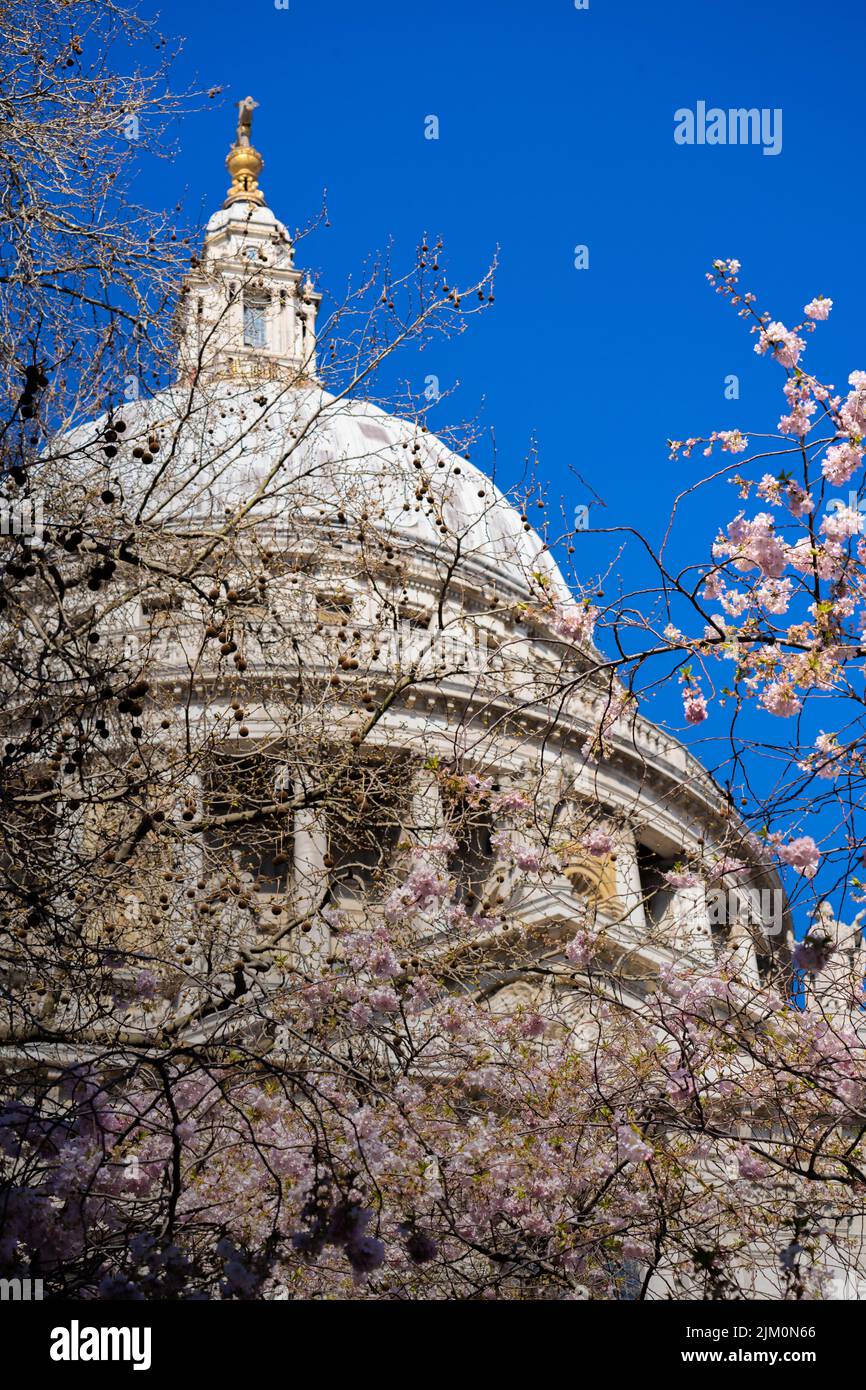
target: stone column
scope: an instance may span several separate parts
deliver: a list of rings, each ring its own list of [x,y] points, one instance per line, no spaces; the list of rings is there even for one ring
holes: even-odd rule
[[[736,963],[737,975],[743,982],[754,985],[759,983],[756,947],[749,924],[755,922],[759,929],[761,922],[760,914],[752,899],[752,895],[743,890],[738,894],[735,889],[728,897],[732,901],[736,902],[736,910],[729,914],[728,948]]]
[[[634,833],[629,828],[623,828],[616,836],[617,872],[617,895],[623,907],[623,924],[640,931],[645,927],[646,921],[643,903],[643,895],[637,857],[637,845]]]
[[[327,953],[330,948],[331,933],[321,917],[314,914],[326,886],[328,873],[325,861],[327,850],[327,834],[322,815],[314,808],[299,808],[294,814],[294,852],[292,878],[292,909],[297,916],[309,912],[312,923],[311,931],[299,933],[299,949],[302,956]]]
[[[280,287],[276,292],[278,296],[278,330],[276,340],[277,354],[284,358],[293,358],[296,329],[295,320],[295,304],[292,286],[288,284]]]
[[[299,288],[297,301],[295,335],[298,366],[308,376],[314,376],[316,367],[315,307],[308,297],[306,284]]]
[[[440,789],[433,773],[426,769],[422,769],[415,775],[409,806],[406,829],[409,833],[404,837],[412,846],[413,858],[444,877],[448,875],[448,856],[445,850],[435,847],[441,844],[446,834],[444,813]],[[417,911],[414,918],[416,935],[421,936],[435,929],[435,909],[427,912]]]

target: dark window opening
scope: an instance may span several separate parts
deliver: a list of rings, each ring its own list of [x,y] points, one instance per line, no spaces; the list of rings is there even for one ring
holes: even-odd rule
[[[232,863],[242,872],[253,875],[255,891],[269,894],[286,892],[291,874],[294,852],[292,815],[267,814],[265,808],[292,799],[292,786],[279,759],[245,751],[241,753],[221,752],[214,756],[205,776],[205,809],[209,817],[262,811],[262,815],[233,825],[214,827],[204,833],[204,844],[216,859]]]
[[[455,881],[455,898],[470,913],[480,906],[492,869],[494,858],[492,844],[493,823],[491,814],[485,807],[473,804],[469,799],[446,792],[443,797],[446,820],[446,830],[456,843],[448,859],[448,868]]]
[[[344,595],[319,594],[316,601],[317,605],[316,612],[317,620],[320,624],[332,626],[344,626],[352,616],[353,607],[351,597]]]
[[[673,900],[674,890],[664,879],[664,875],[673,869],[675,861],[660,854],[645,845],[639,844],[637,850],[637,857],[641,891],[647,920],[653,925],[658,925]]]
[[[772,957],[756,951],[756,967],[759,978],[762,982],[767,982],[772,976],[774,969],[774,961]]]
[[[410,604],[400,604],[397,610],[398,621],[407,623],[411,629],[426,632],[429,628],[430,614]]]
[[[248,583],[241,581],[226,582],[226,594],[227,600],[233,608],[259,609],[267,606],[267,588],[265,579],[261,576],[255,583]]]
[[[711,913],[710,918],[710,929],[711,943],[714,955],[717,959],[724,955],[728,949],[730,943],[729,930],[730,924],[725,920],[720,920]]]
[[[153,591],[142,596],[142,611],[148,618],[182,610],[185,605],[181,594]]]
[[[393,859],[402,830],[405,816],[405,796],[399,774],[403,769],[402,760],[361,764],[344,770],[338,777],[329,796],[326,817],[328,848],[327,866],[337,901],[378,889]]]
[[[58,820],[58,796],[52,779],[46,775],[42,778],[12,779],[3,781],[0,823],[0,882],[4,882],[13,899],[35,892],[51,884],[56,867],[56,839]]]

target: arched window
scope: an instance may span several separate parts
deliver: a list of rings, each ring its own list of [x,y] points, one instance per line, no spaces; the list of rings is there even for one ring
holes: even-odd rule
[[[584,841],[589,829],[598,824],[599,807],[575,801],[562,801],[555,808],[552,824],[556,841],[562,835],[566,841],[559,844],[559,853],[563,866],[563,874],[568,880],[575,894],[599,906],[606,904],[615,905],[617,892],[616,853],[594,854],[587,848]]]

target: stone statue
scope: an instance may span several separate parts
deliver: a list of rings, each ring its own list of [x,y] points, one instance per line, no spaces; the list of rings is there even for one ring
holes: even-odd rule
[[[866,973],[866,951],[861,928],[866,911],[860,911],[849,925],[837,920],[830,904],[824,901],[818,904],[812,925],[804,938],[797,943],[793,953],[793,965],[807,976],[805,983],[806,996],[826,1014],[848,1018],[852,1022],[862,1022],[862,996],[864,977]]]
[[[238,123],[236,137],[236,144],[247,149],[251,144],[251,134],[252,112],[259,104],[249,95],[238,103]]]

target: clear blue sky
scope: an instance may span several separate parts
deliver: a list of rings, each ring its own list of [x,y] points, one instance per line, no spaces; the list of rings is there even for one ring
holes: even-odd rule
[[[403,0],[290,0],[286,11],[265,0],[175,0],[162,14],[162,28],[187,39],[176,79],[224,85],[227,101],[256,96],[255,141],[267,160],[263,182],[271,207],[292,228],[310,221],[327,186],[331,225],[306,241],[300,258],[336,296],[367,255],[393,239],[395,265],[408,265],[421,232],[444,236],[455,280],[473,276],[500,246],[495,307],[460,340],[402,359],[399,373],[420,390],[429,371],[461,389],[441,408],[446,423],[478,414],[497,432],[500,482],[518,481],[533,438],[552,501],[564,495],[569,509],[588,498],[568,467],[586,476],[606,505],[591,516],[600,525],[633,525],[659,537],[674,493],[692,476],[688,464],[669,464],[665,439],[736,426],[774,430],[781,402],[781,370],[754,356],[752,337],[702,277],[714,256],[735,256],[743,262],[743,282],[781,319],[794,323],[813,294],[830,295],[837,306],[811,342],[807,363],[838,385],[866,361],[862,329],[864,302],[863,66],[866,10],[858,0],[731,0],[714,6],[694,0],[595,0],[578,12],[572,0],[446,0],[410,6]],[[183,197],[191,219],[212,211],[223,198],[234,109],[214,102],[179,126],[180,160],[167,171],[145,170],[138,193],[151,204]],[[674,111],[701,101],[720,107],[782,108],[784,142],[775,158],[752,146],[684,147],[674,143]],[[737,510],[731,488],[694,506],[682,554],[702,559],[720,519]],[[577,558],[585,574],[600,565],[610,543],[586,535]],[[740,376],[740,401],[724,400],[724,378]],[[574,269],[575,245],[589,246],[589,270]],[[439,116],[440,139],[424,139],[425,116]],[[636,554],[621,564],[627,582],[641,575]],[[679,707],[661,696],[651,714]]]

